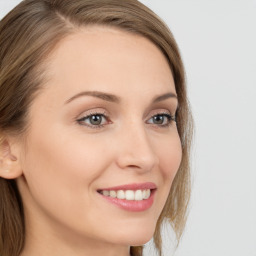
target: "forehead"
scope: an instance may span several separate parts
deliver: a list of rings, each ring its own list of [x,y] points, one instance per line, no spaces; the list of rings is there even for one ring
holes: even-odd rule
[[[131,91],[138,95],[150,93],[158,94],[165,93],[169,89],[175,92],[175,88],[171,71],[166,59],[160,50],[150,41],[142,36],[116,29],[107,27],[96,27],[95,26],[81,29],[63,39],[57,46],[50,56],[47,62],[46,72],[52,93],[54,91],[60,96],[67,97],[72,94],[85,90],[96,90],[113,93],[120,94],[126,94]]]

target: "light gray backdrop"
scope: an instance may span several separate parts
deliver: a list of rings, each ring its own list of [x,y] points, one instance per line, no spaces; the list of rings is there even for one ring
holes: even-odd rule
[[[141,0],[163,18],[171,29],[180,47],[187,73],[188,89],[196,126],[196,134],[193,151],[193,191],[189,217],[187,227],[180,244],[175,253],[169,254],[173,243],[167,240],[173,235],[165,232],[165,247],[164,256],[172,255],[179,256],[256,256],[256,163],[256,101],[256,0]],[[0,0],[0,19],[19,2],[19,0]],[[154,256],[155,254],[153,250],[147,248],[146,255]]]

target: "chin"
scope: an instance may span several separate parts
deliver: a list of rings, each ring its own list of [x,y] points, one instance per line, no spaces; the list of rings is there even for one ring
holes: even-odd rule
[[[149,225],[147,226],[137,226],[133,228],[130,227],[126,229],[126,231],[123,235],[122,237],[123,243],[128,244],[132,246],[139,246],[144,244],[151,240],[152,236],[153,237],[155,229],[155,226],[153,225]],[[118,237],[121,238],[121,237],[122,236]]]
[[[141,238],[136,240],[137,241],[132,241],[130,244],[130,246],[140,246],[145,244],[151,240],[153,236],[153,233],[151,236],[146,238],[146,237]]]

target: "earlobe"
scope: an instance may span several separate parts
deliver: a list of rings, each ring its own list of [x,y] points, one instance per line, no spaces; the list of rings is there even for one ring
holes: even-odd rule
[[[12,145],[8,139],[3,139],[5,140],[1,140],[0,145],[0,177],[7,179],[15,179],[22,175],[22,171],[21,166],[20,166],[18,157],[15,154],[14,149],[14,145]]]

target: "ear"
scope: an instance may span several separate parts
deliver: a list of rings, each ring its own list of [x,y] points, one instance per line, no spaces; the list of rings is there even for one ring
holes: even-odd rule
[[[0,141],[0,177],[7,179],[15,179],[22,175],[22,169],[19,162],[18,155],[18,150],[17,144],[12,141],[11,138],[1,138]]]

